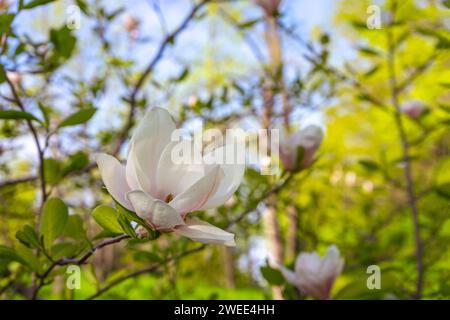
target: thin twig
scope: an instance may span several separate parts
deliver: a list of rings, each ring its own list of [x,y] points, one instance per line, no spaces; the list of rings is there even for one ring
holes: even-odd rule
[[[55,267],[59,266],[70,265],[68,264],[75,265],[81,265],[85,263],[97,250],[109,245],[117,243],[125,239],[131,238],[129,235],[123,234],[110,239],[104,240],[100,242],[94,246],[80,258],[70,258],[64,257],[57,260],[52,263],[42,275],[36,275],[39,279],[39,283],[37,285],[33,290],[32,295],[32,300],[36,299],[38,293],[41,288],[45,285],[45,281],[50,274],[54,269]]]
[[[417,277],[416,290],[414,294],[414,299],[420,299],[422,295],[424,271],[423,258],[423,243],[421,238],[419,216],[417,204],[417,200],[415,195],[412,174],[411,161],[409,151],[409,144],[403,122],[398,96],[397,77],[395,69],[396,60],[395,59],[395,49],[394,40],[390,28],[387,28],[388,56],[387,54],[388,71],[390,75],[391,101],[395,109],[395,121],[399,133],[403,156],[405,181],[406,181],[406,190],[408,197],[408,203],[411,211],[414,228],[414,233],[416,248],[416,259]],[[394,2],[393,7],[391,26],[394,22],[395,16],[396,2]]]
[[[104,287],[100,289],[94,294],[88,297],[87,300],[91,300],[96,298],[108,291],[117,285],[129,279],[134,278],[141,275],[154,272],[158,270],[161,266],[170,262],[178,260],[193,253],[199,252],[207,247],[203,244],[199,246],[190,250],[185,251],[179,254],[174,257],[170,257],[161,262],[139,270],[129,273],[121,277],[116,279]]]

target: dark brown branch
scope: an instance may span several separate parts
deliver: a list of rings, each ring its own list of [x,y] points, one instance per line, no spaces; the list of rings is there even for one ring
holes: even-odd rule
[[[26,122],[29,129],[33,137],[37,150],[39,163],[38,165],[39,169],[39,173],[41,193],[41,207],[38,213],[38,221],[37,228],[39,228],[41,219],[41,214],[42,208],[46,200],[47,196],[45,175],[44,168],[44,152],[39,142],[39,139],[37,131],[32,122],[33,121],[27,119]],[[19,96],[13,84],[8,77],[5,72],[5,77],[9,87],[13,95],[14,100],[16,105],[24,112],[26,112],[26,109]]]

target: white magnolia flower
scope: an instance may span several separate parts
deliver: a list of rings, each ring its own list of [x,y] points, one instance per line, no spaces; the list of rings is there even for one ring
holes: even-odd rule
[[[136,18],[129,14],[126,14],[124,17],[123,21],[123,25],[129,34],[131,38],[135,39],[138,37],[139,29],[140,22]]]
[[[401,107],[401,111],[406,114],[410,117],[414,119],[416,119],[425,111],[425,107],[423,103],[420,101],[416,100],[412,100],[404,103]]]
[[[103,181],[109,193],[124,207],[135,212],[147,221],[154,229],[164,232],[172,231],[200,242],[234,245],[234,235],[200,220],[187,218],[188,214],[194,211],[218,207],[227,201],[239,187],[244,173],[245,165],[225,164],[218,159],[215,163],[204,159],[214,160],[214,154],[220,155],[227,153],[228,148],[233,148],[233,145],[226,145],[211,151],[202,157],[199,148],[192,148],[192,159],[200,159],[200,161],[179,162],[174,160],[174,156],[181,146],[192,146],[191,141],[186,140],[178,141],[171,141],[171,135],[176,129],[175,124],[167,110],[160,108],[152,108],[146,114],[138,126],[131,140],[126,165],[122,165],[118,160],[108,154],[101,154],[97,156],[97,161]]]
[[[281,0],[255,0],[256,4],[262,8],[268,16],[273,16],[278,9],[279,6],[281,2]]]
[[[340,253],[338,249],[334,244],[328,248],[323,260],[316,252],[310,253],[300,253],[295,262],[295,272],[292,271],[281,266],[280,269],[287,281],[294,285],[303,293],[318,299],[328,299],[330,296],[330,292],[336,278],[342,271],[344,266],[344,259],[340,257]]]
[[[295,171],[301,168],[305,168],[312,164],[316,150],[318,149],[323,139],[323,133],[321,128],[315,125],[309,125],[303,129],[291,134],[286,137],[281,135],[280,148],[280,158],[286,170],[291,171]],[[304,150],[303,157],[299,159],[299,149],[301,146]]]

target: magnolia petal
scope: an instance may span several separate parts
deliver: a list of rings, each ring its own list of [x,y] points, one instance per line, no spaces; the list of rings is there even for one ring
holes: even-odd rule
[[[155,195],[156,189],[156,173],[159,160],[162,152],[166,145],[170,142],[172,133],[176,129],[175,124],[171,116],[167,110],[160,108],[153,108],[148,110],[144,118],[140,123],[133,136],[131,142],[134,145],[136,160],[142,170],[142,173],[146,176],[149,181],[149,190],[145,190],[150,194]]]
[[[221,182],[217,190],[214,194],[205,204],[201,209],[209,209],[217,207],[221,205],[227,201],[233,194],[237,190],[241,183],[244,175],[245,169],[245,163],[228,164],[223,161],[221,167],[224,172],[224,177]],[[234,150],[234,144],[228,144],[228,145],[220,147],[216,149],[219,153],[219,155],[221,151],[224,154],[230,153],[232,148]],[[208,153],[204,156],[207,157]]]
[[[103,181],[108,191],[116,201],[118,201],[121,205],[130,210],[133,208],[131,204],[125,197],[126,193],[130,191],[130,188],[127,182],[125,168],[115,157],[103,153],[96,156],[96,161]]]
[[[321,276],[328,279],[333,278],[333,279],[342,272],[344,264],[344,260],[340,257],[340,253],[338,248],[334,244],[328,248],[324,258],[322,264],[320,271]]]
[[[296,286],[298,286],[298,281],[296,273],[288,269],[283,266],[279,266],[279,269],[282,274],[286,280],[287,281],[293,285]]]
[[[174,231],[179,234],[190,238],[195,241],[204,243],[217,244],[222,244],[228,246],[235,246],[234,234],[227,232],[208,223],[197,219],[191,219],[186,222],[186,225],[178,226]]]
[[[130,147],[128,154],[126,166],[126,177],[128,185],[133,189],[142,189],[139,182],[139,176],[140,176],[137,171],[135,154],[133,144],[131,144]]]
[[[204,167],[201,162],[202,157],[199,148],[193,148],[192,142],[187,140],[179,142],[177,141],[171,142],[165,147],[160,158],[156,175],[157,192],[159,198],[163,199],[170,194],[176,196],[186,190],[197,181],[204,176]],[[181,149],[191,153],[181,159],[176,158],[173,154]]]
[[[184,222],[179,213],[173,208],[161,200],[155,199],[148,195],[144,192],[139,190],[134,190],[129,192],[128,192],[126,196],[133,206],[137,214],[142,218],[147,220],[156,230],[170,230],[179,225],[184,225]]]
[[[315,252],[310,253],[306,252],[304,252],[299,255],[296,260],[295,265],[295,272],[298,273],[301,271],[304,272],[318,273],[320,269],[322,264],[320,256]]]
[[[200,179],[185,191],[175,197],[169,204],[184,216],[187,213],[200,209],[216,191],[224,175],[223,171],[218,164],[211,169]]]

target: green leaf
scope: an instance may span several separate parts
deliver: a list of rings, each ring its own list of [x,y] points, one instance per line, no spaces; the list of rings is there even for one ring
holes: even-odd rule
[[[260,21],[262,20],[258,19],[253,19],[248,21],[247,21],[239,24],[238,27],[242,29],[249,28],[253,26],[259,22]]]
[[[117,233],[106,230],[103,230],[97,234],[93,237],[93,240],[97,240],[101,239],[114,237],[118,235]]]
[[[33,227],[29,225],[25,225],[24,227],[16,232],[16,238],[24,245],[29,248],[40,248],[41,246],[38,235],[36,233]]]
[[[440,184],[434,187],[435,192],[439,194],[440,195],[445,198],[450,199],[450,182],[448,182],[446,183]]]
[[[444,2],[443,0],[443,5],[448,8],[450,9],[450,0],[445,0]]]
[[[379,166],[375,161],[368,159],[362,159],[361,161],[360,159],[358,163],[362,166],[367,170],[370,171],[374,171],[379,170],[380,167]]]
[[[130,221],[127,217],[123,215],[119,215],[118,220],[119,223],[124,232],[128,235],[133,238],[137,238],[136,232],[135,231],[132,226],[131,227]]]
[[[84,227],[84,223],[82,218],[77,214],[72,214],[74,215],[69,215],[68,219],[63,235],[67,237],[71,238],[75,240],[82,240],[86,238],[86,231]]]
[[[122,229],[121,225],[118,221],[118,213],[113,207],[102,205],[97,207],[93,210],[92,215],[94,219],[102,228],[113,233],[120,234],[126,231]]]
[[[359,47],[358,50],[363,54],[373,56],[379,56],[380,54],[379,52],[374,49],[367,47]]]
[[[43,208],[42,223],[41,221],[40,232],[43,237],[44,241],[44,245],[48,248],[53,242],[56,238],[63,234],[65,228],[68,220],[68,209],[65,203],[61,199],[57,198],[49,198],[46,202]]]
[[[30,9],[43,5],[56,1],[54,0],[33,0],[28,3],[29,4],[24,5],[21,9]]]
[[[180,82],[186,79],[186,78],[189,74],[189,69],[187,66],[182,72],[175,80],[175,82]]]
[[[46,180],[49,184],[54,185],[58,183],[62,178],[61,169],[61,164],[58,160],[51,158],[46,158],[48,159],[44,159],[44,175]]]
[[[125,208],[119,203],[115,201],[117,209],[119,216],[123,216],[124,217],[130,222],[132,221],[137,223],[141,226],[145,228],[148,233],[148,234],[147,238],[152,239],[156,239],[159,237],[160,233],[157,231],[152,229],[150,225],[143,219],[139,217],[136,213],[129,210]]]
[[[52,43],[53,49],[50,57],[45,61],[48,65],[47,68],[54,69],[65,61],[69,59],[73,52],[75,48],[76,44],[76,38],[72,35],[71,30],[65,25],[59,29],[50,29],[50,42]]]
[[[83,169],[89,164],[89,160],[88,156],[85,152],[81,151],[79,151],[69,157],[63,167],[62,171],[62,175],[65,176],[73,172],[79,171]]]
[[[274,285],[282,285],[285,281],[283,276],[279,270],[269,267],[271,266],[266,265],[266,266],[260,268],[262,274],[269,284]]]
[[[64,257],[73,257],[77,252],[79,248],[80,247],[75,244],[71,243],[60,243],[53,245],[50,250],[50,254],[52,258],[56,260],[61,258]]]
[[[26,262],[14,249],[1,245],[0,246],[0,259],[4,259],[8,261],[15,261],[24,264],[26,264]]]
[[[14,14],[1,14],[0,17],[0,34],[6,34],[9,29],[15,16]]]
[[[84,14],[89,15],[88,6],[84,0],[76,0],[76,3],[80,9]]]
[[[60,128],[68,126],[72,126],[82,124],[90,120],[97,110],[97,109],[93,108],[89,108],[87,109],[83,109],[72,114],[62,121],[58,126],[58,128]]]
[[[15,110],[0,110],[0,119],[11,120],[31,120],[39,122],[41,121],[38,119],[33,115],[27,112]]]

